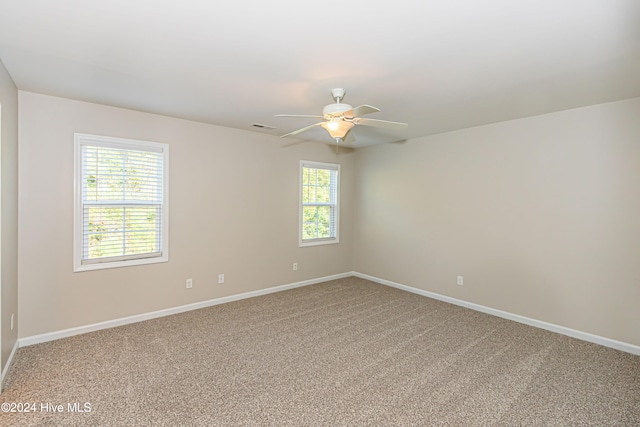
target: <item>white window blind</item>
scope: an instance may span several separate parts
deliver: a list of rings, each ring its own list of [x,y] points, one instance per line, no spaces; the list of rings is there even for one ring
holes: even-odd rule
[[[300,245],[303,246],[332,243],[338,243],[339,221],[339,165],[306,161],[301,161],[301,198],[300,221]]]
[[[166,190],[168,145],[162,144],[76,134],[76,178],[78,187],[77,226],[76,270],[112,267],[162,261],[167,261],[167,197]]]

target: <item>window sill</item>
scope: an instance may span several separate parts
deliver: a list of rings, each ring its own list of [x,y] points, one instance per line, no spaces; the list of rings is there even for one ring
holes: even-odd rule
[[[78,272],[98,270],[125,267],[142,265],[159,263],[168,261],[168,256],[161,256],[163,257],[145,258],[108,262],[74,265],[74,272]]]
[[[331,239],[320,239],[314,240],[302,241],[299,243],[299,247],[307,247],[325,245],[334,244],[338,244],[340,239],[334,238]]]

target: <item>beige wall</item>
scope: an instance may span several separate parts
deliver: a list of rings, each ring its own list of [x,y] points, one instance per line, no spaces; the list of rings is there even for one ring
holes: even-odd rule
[[[353,270],[373,276],[631,344],[640,345],[640,309],[640,198],[637,191],[640,175],[640,98],[495,124],[336,155],[331,145],[294,143],[269,134],[259,134],[20,91],[20,215],[19,282],[20,336],[25,337]],[[78,273],[72,273],[73,132],[166,142],[171,146],[171,210],[170,259],[169,263]],[[300,159],[342,163],[341,244],[321,247],[297,248],[298,167]],[[217,273],[226,273],[226,285],[216,285]],[[194,289],[185,290],[184,279],[194,278]],[[464,275],[465,286],[455,285],[456,275]],[[299,272],[292,272],[291,262],[299,262]],[[6,318],[3,298],[3,332]]]
[[[20,192],[19,205],[20,221],[19,276],[20,337],[32,336],[211,299],[350,271],[352,267],[352,214],[354,155],[343,150],[339,155],[330,145],[307,143],[293,144],[272,134],[261,134],[20,91]],[[73,182],[73,132],[164,142],[170,144],[170,259],[169,263],[76,273],[72,272]],[[301,159],[340,163],[342,167],[341,186],[341,231],[339,244],[305,248],[298,248],[298,203],[299,163]],[[225,285],[217,285],[217,273],[225,273]],[[194,278],[193,290],[185,289],[186,278]],[[292,262],[299,262],[299,271],[292,271]]]
[[[357,159],[354,270],[406,285],[640,346],[640,102],[640,98],[628,100],[505,122],[427,137],[396,144],[374,146],[359,151]],[[456,286],[456,275],[464,275],[464,286]]]
[[[18,267],[17,262],[18,238],[18,91],[2,62],[0,60],[0,100],[2,119],[0,135],[1,139],[0,156],[1,207],[0,214],[1,263],[0,267],[1,275],[0,287],[1,315],[0,321],[1,335],[0,370],[3,371],[17,339],[18,327]],[[15,315],[14,329],[11,330],[11,314]]]

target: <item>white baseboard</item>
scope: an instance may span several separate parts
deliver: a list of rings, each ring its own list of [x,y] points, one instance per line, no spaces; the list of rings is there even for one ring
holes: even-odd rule
[[[357,272],[351,272],[354,276],[424,296],[492,315],[554,332],[575,338],[626,352],[640,356],[640,346],[627,343],[603,337],[526,317],[465,301],[431,292],[396,283],[388,280],[382,279]]]
[[[323,282],[353,276],[351,272],[302,281],[244,293],[209,300],[152,312],[136,315],[88,325],[22,338],[18,340],[19,347],[23,347],[55,340],[72,336],[115,327],[152,319],[180,313],[244,299],[282,291]]]
[[[558,333],[585,341],[605,346],[640,356],[640,346],[618,341],[511,313],[408,286],[354,271],[268,288],[171,308],[68,329],[22,338],[17,341],[2,374],[2,383],[7,374],[18,347],[22,347],[95,331],[124,325],[180,313],[225,303],[268,294],[337,279],[354,276],[431,298],[521,323]]]
[[[14,358],[15,355],[19,346],[19,342],[17,339],[16,341],[11,352],[3,370],[2,371],[0,381],[0,392],[4,389],[4,385],[5,379],[12,365]]]

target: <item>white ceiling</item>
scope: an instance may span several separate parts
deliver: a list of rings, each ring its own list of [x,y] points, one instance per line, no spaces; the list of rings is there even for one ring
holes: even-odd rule
[[[344,101],[352,105],[370,104],[383,110],[366,117],[410,123],[407,131],[393,132],[359,126],[354,129],[357,145],[391,142],[451,130],[593,104],[640,96],[640,0],[414,0],[376,1],[353,0],[312,2],[300,0],[242,0],[228,1],[198,0],[0,0],[0,57],[19,89],[149,112],[264,133],[280,135],[314,123],[315,119],[275,118],[275,114],[320,114],[323,106],[332,102],[330,88],[342,87],[348,90]],[[332,141],[324,130],[317,128],[293,138]],[[276,131],[254,129],[253,123],[275,126]]]

